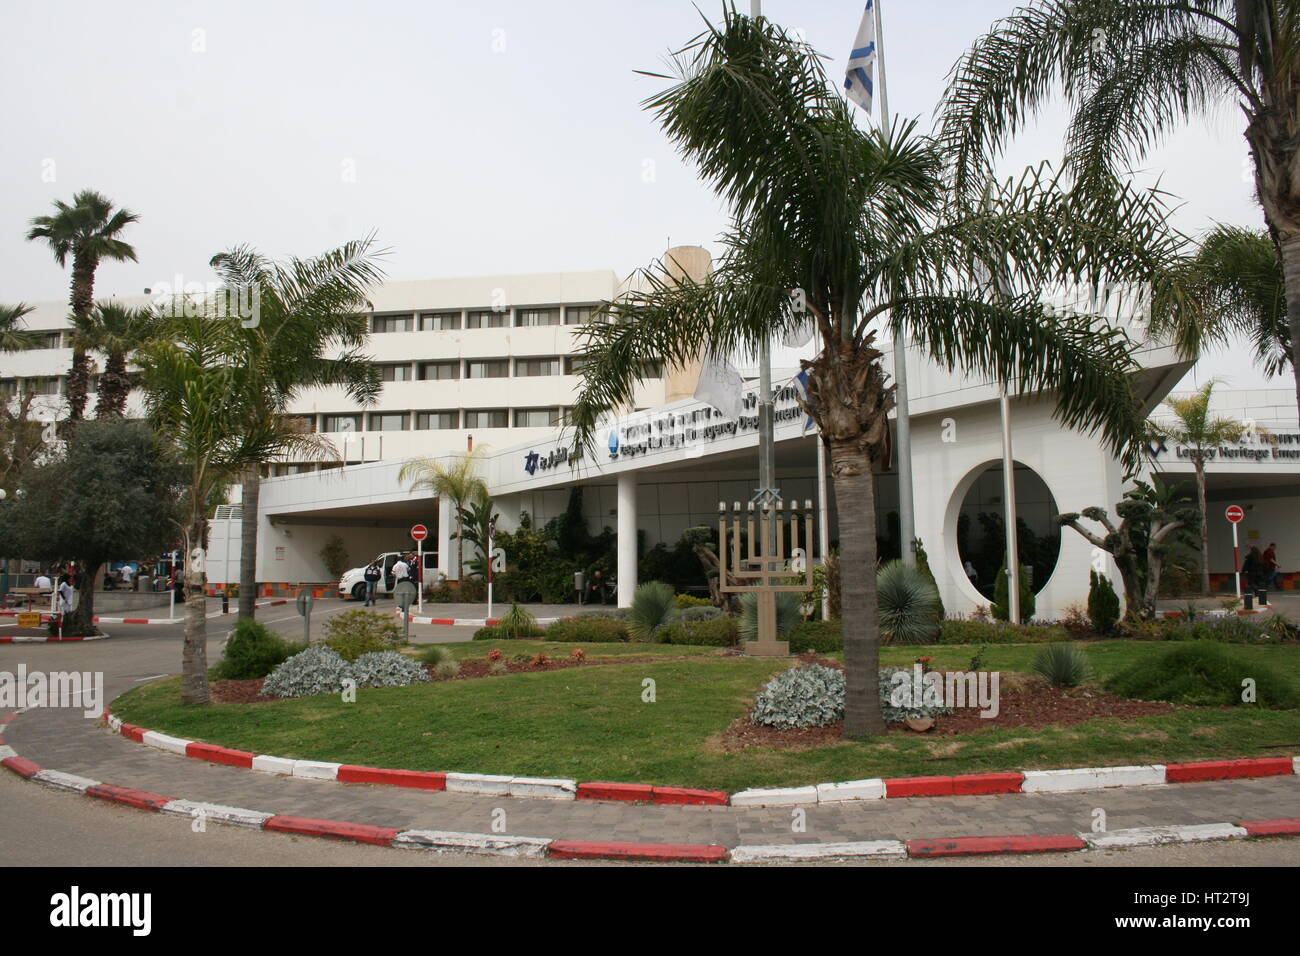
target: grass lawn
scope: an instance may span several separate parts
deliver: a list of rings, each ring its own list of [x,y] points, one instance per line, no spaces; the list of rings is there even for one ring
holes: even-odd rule
[[[714,741],[740,715],[764,680],[789,662],[721,656],[715,649],[658,645],[487,641],[448,646],[458,658],[483,658],[492,646],[509,655],[542,651],[559,658],[580,645],[591,659],[626,655],[693,658],[595,666],[394,688],[362,689],[353,705],[331,695],[265,704],[225,704],[195,709],[179,705],[179,677],[162,680],[119,696],[112,709],[123,720],[152,729],[260,753],[388,767],[650,783],[728,790],[864,778],[1300,754],[1300,712],[1181,707],[1169,714],[1131,720],[1095,720],[1069,727],[985,730],[941,739],[907,733],[795,752],[760,747],[727,754]],[[1102,677],[1121,669],[1141,656],[1170,649],[1171,643],[1114,641],[1085,644],[1093,670]],[[933,656],[933,667],[966,669],[977,647],[954,645],[884,649],[882,664],[907,665],[920,653]],[[995,645],[983,650],[983,669],[1024,672],[1040,645]],[[1232,651],[1260,659],[1300,684],[1300,646],[1240,647]],[[642,702],[643,680],[655,681],[656,702]]]

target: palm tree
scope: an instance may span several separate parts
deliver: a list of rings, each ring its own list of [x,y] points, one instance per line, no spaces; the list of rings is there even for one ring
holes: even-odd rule
[[[1253,163],[1256,193],[1285,278],[1288,344],[1300,341],[1300,141],[1295,132],[1300,124],[1300,6],[1287,0],[1038,0],[1000,21],[966,53],[953,70],[942,112],[942,138],[956,155],[956,182],[962,191],[977,190],[985,172],[1009,139],[1055,94],[1064,93],[1073,114],[1066,145],[1071,170],[1082,177],[1112,173],[1138,161],[1177,126],[1195,117],[1240,108],[1245,118],[1244,132]],[[1300,364],[1293,362],[1298,402],[1300,406]]]
[[[1211,379],[1191,396],[1170,396],[1163,403],[1172,415],[1169,421],[1154,419],[1147,423],[1148,440],[1153,443],[1174,444],[1182,447],[1194,466],[1197,490],[1197,503],[1200,513],[1200,540],[1202,572],[1202,593],[1210,594],[1208,555],[1208,521],[1205,462],[1212,459],[1219,446],[1239,442],[1252,430],[1248,423],[1224,417],[1211,416],[1209,412],[1211,397],[1216,381]],[[1268,431],[1256,426],[1254,432],[1265,438],[1271,437]]]
[[[472,505],[489,502],[490,497],[486,483],[478,473],[478,467],[483,457],[484,445],[463,454],[448,465],[431,459],[413,459],[403,464],[398,477],[400,482],[410,482],[410,490],[429,490],[435,497],[448,499],[455,515],[457,547],[455,579],[461,581],[463,570],[464,517],[466,509]]]
[[[32,218],[27,240],[46,240],[59,266],[65,266],[70,256],[72,261],[71,305],[74,324],[86,321],[93,306],[95,275],[101,260],[136,261],[135,249],[119,237],[126,226],[137,221],[138,216],[125,209],[115,209],[111,200],[94,190],[84,190],[75,194],[71,204],[55,200],[57,214]],[[80,421],[84,416],[90,373],[90,364],[85,348],[75,347],[67,384],[70,421]]]
[[[241,399],[250,394],[253,372],[241,362],[243,351],[237,320],[205,313],[167,316],[159,334],[140,349],[141,382],[150,419],[184,467],[186,482],[182,536],[185,552],[186,619],[184,629],[182,702],[201,705],[209,702],[206,651],[206,572],[195,551],[207,547],[208,517],[219,490],[245,467],[263,459],[277,446],[274,435],[247,427],[250,411]]]
[[[374,239],[368,236],[309,259],[290,258],[286,263],[275,263],[248,246],[239,246],[210,260],[223,284],[227,314],[238,313],[242,363],[253,373],[246,402],[249,428],[280,436],[280,442],[266,445],[268,458],[294,453],[315,457],[337,454],[323,437],[290,427],[286,412],[304,388],[341,385],[352,399],[363,405],[373,404],[382,390],[378,369],[360,350],[368,340],[367,293],[384,276],[375,259],[386,253],[370,250]],[[254,616],[261,471],[265,458],[246,467],[242,482],[239,618]],[[244,307],[240,310],[228,308],[236,300]]]
[[[32,312],[32,307],[20,303],[15,306],[0,305],[0,352],[13,352],[25,350],[34,347],[37,341],[35,334],[24,327],[23,317]]]
[[[106,355],[104,369],[99,379],[96,419],[124,416],[128,397],[134,384],[127,370],[127,365],[133,355],[152,335],[158,320],[157,314],[149,308],[130,308],[117,303],[98,303],[90,314],[84,317],[74,316],[73,348],[84,352],[97,351]]]
[[[987,184],[978,208],[963,205],[943,185],[943,154],[910,123],[864,134],[827,81],[818,54],[766,20],[726,10],[721,28],[712,25],[674,58],[677,82],[647,102],[671,137],[732,207],[733,220],[714,272],[704,281],[666,280],[664,267],[644,272],[644,289],[600,306],[604,320],[587,327],[583,380],[572,418],[577,450],[590,449],[607,413],[631,404],[645,362],[683,363],[705,352],[715,358],[755,351],[762,341],[814,320],[821,352],[803,367],[811,374],[804,405],[828,447],[838,509],[847,690],[845,734],[855,737],[884,730],[878,691],[879,643],[874,468],[887,466],[894,394],[874,341],[882,323],[908,331],[916,345],[945,369],[965,368],[1034,393],[1052,390],[1058,415],[1066,424],[1089,432],[1103,428],[1110,447],[1133,462],[1132,439],[1141,432],[1127,376],[1134,366],[1127,336],[1086,316],[1050,314],[1039,299],[1045,282],[1093,274],[1105,262],[1113,276],[1141,275],[1169,253],[1162,238],[1162,212],[1152,197],[1121,188],[1068,191],[1041,169],[1015,182]],[[796,295],[807,313],[789,308]],[[1001,281],[987,281],[990,266]]]

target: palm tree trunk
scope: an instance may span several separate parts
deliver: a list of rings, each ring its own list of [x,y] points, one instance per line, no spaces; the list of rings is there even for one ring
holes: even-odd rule
[[[458,584],[462,581],[463,573],[463,518],[461,517],[460,508],[457,507],[456,533],[457,539],[457,563],[455,576]],[[489,553],[488,559],[490,562],[491,558]]]
[[[89,357],[83,348],[74,348],[73,357],[66,384],[66,396],[69,407],[69,420],[75,422],[83,419],[86,406],[90,372]],[[72,274],[71,307],[75,316],[83,318],[89,314],[93,305],[93,290],[97,262],[87,255],[74,254]]]
[[[831,443],[831,468],[838,511],[840,546],[842,620],[846,674],[846,704],[844,735],[853,738],[883,733],[886,729],[879,700],[879,649],[878,602],[875,577],[877,557],[874,478],[870,461],[857,441],[836,441]]]
[[[202,510],[197,510],[190,518],[189,532],[186,537],[186,561],[184,578],[186,591],[186,608],[183,643],[183,675],[181,696],[183,704],[209,704],[209,692],[206,651],[206,573],[196,567],[190,556],[193,547],[205,540],[207,519]],[[200,502],[196,506],[201,509],[204,505]]]
[[[126,360],[124,354],[116,353],[107,356],[104,371],[100,378],[98,397],[95,414],[97,419],[123,416],[130,387],[126,372]]]
[[[1280,243],[1280,247],[1290,333],[1291,353],[1297,400],[1297,406],[1300,410],[1300,234],[1294,234],[1287,237]]]
[[[1202,594],[1210,595],[1209,558],[1208,537],[1207,498],[1204,464],[1199,454],[1194,460],[1197,486],[1198,504],[1200,511],[1200,540],[1202,556]]]
[[[260,501],[260,468],[255,465],[245,469],[242,481],[241,516],[241,548],[238,611],[238,619],[252,618],[255,614],[256,590],[256,563],[259,525],[258,516]]]

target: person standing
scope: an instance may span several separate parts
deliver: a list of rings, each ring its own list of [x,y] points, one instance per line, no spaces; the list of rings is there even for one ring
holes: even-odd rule
[[[73,610],[74,590],[69,575],[65,574],[60,580],[58,591],[58,596],[57,611],[61,614],[68,614]]]
[[[363,572],[365,584],[365,602],[363,606],[373,606],[376,602],[377,585],[382,576],[382,571],[375,560],[372,560]]]
[[[1263,553],[1262,558],[1264,574],[1265,587],[1272,590],[1277,590],[1280,573],[1280,566],[1277,559],[1275,542],[1270,542],[1267,548]]]
[[[401,556],[395,563],[392,568],[393,580],[393,590],[402,581],[410,578],[410,566],[406,561],[405,556]]]
[[[53,584],[51,579],[48,574],[42,572],[35,578],[34,587],[46,593],[50,592],[53,588]]]

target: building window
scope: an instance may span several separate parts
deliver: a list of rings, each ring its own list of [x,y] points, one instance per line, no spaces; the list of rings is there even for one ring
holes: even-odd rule
[[[520,327],[545,326],[555,326],[560,325],[560,311],[557,307],[547,309],[523,309],[517,310],[518,320],[516,324]]]
[[[502,328],[508,325],[509,311],[483,310],[469,312],[466,318],[465,329],[496,328]]]
[[[662,361],[651,361],[642,363],[641,374],[641,379],[658,379],[663,377],[664,371],[664,367]]]
[[[406,363],[399,364],[383,364],[379,365],[381,380],[386,382],[405,381],[411,380],[412,376],[412,366]]]
[[[508,428],[508,410],[465,410],[465,428]]]
[[[498,360],[475,360],[466,362],[466,377],[471,379],[494,378],[504,378],[509,377],[509,361],[505,359]]]
[[[371,413],[370,418],[370,431],[406,431],[408,417],[406,413]]]
[[[579,370],[584,366],[590,362],[590,359],[584,356],[570,356],[565,358],[565,368],[566,374],[573,375],[579,374]]]
[[[515,375],[528,377],[560,375],[561,366],[559,357],[553,358],[521,359],[516,360]]]
[[[459,412],[454,410],[448,411],[433,411],[416,413],[416,430],[446,430],[457,429],[459,422]]]
[[[536,408],[534,409],[516,409],[514,413],[514,427],[551,427],[559,424],[559,413],[557,408]]]
[[[38,333],[34,347],[40,349],[56,349],[61,347],[62,333],[58,331],[52,332]]]
[[[421,315],[420,329],[426,331],[457,330],[461,328],[461,314],[457,311],[447,313],[428,313]]]
[[[281,421],[287,430],[300,434],[313,433],[316,431],[316,421],[314,416],[300,415],[287,415],[282,417]]]
[[[424,380],[449,380],[460,379],[460,363],[456,361],[445,362],[428,362],[419,364],[419,379]]]
[[[566,306],[565,311],[565,325],[585,325],[591,323],[594,310],[594,306]]]
[[[407,332],[412,330],[412,316],[408,313],[398,315],[375,316],[373,320],[373,332],[378,333]]]
[[[0,379],[0,396],[5,397],[13,397],[17,392],[17,380],[12,377],[7,379]]]
[[[60,379],[56,377],[35,377],[22,380],[24,394],[45,395],[56,395],[60,393]]]
[[[348,432],[357,432],[361,430],[361,415],[324,415],[322,421],[322,431],[327,433]]]

